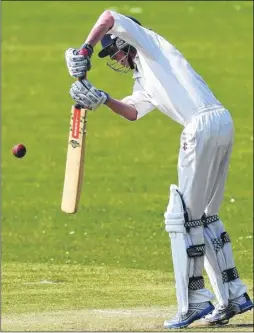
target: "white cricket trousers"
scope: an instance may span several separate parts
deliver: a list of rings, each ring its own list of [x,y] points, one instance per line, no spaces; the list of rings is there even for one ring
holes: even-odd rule
[[[232,147],[233,137],[233,122],[230,114],[225,108],[218,108],[202,112],[194,116],[190,122],[186,126],[181,134],[178,164],[178,173],[179,189],[182,195],[187,208],[190,220],[200,219],[205,211],[208,216],[217,214],[221,203],[223,199],[224,189]]]
[[[197,220],[201,218],[205,212],[207,216],[217,215],[223,199],[225,183],[227,175],[233,140],[233,121],[229,112],[224,107],[218,107],[216,108],[204,111],[195,115],[185,127],[182,133],[180,141],[180,148],[178,164],[178,186],[181,193],[187,209],[189,220]],[[246,287],[239,278],[230,283],[226,298],[232,299],[240,295],[246,291]],[[208,300],[205,290],[201,291],[191,291],[189,294],[189,302],[198,302]],[[204,257],[199,257],[196,261],[193,274],[199,277],[204,267]],[[200,228],[191,228],[191,237],[195,244],[199,244],[200,236]],[[235,266],[232,253],[232,250],[227,250],[227,263],[230,268]],[[220,293],[216,293],[217,298],[222,299]]]

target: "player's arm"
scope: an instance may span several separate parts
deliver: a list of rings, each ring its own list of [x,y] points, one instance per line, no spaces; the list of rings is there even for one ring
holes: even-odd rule
[[[127,17],[121,14],[111,10],[106,10],[101,14],[96,23],[89,34],[85,42],[93,47],[103,38],[106,33],[110,33],[114,34],[124,40],[131,45],[148,56],[153,57],[155,56],[154,52],[157,47],[156,42],[156,38],[157,34],[137,24],[131,20]]]
[[[86,79],[82,79],[73,83],[70,90],[70,94],[74,101],[81,106],[86,109],[92,110],[96,110],[100,105],[104,104],[108,107],[114,112],[127,119],[131,121],[137,120],[155,108],[150,98],[142,88],[138,82],[135,82],[132,95],[126,97],[120,101],[111,97],[105,92],[96,88]]]
[[[133,106],[118,100],[111,97],[109,97],[108,101],[104,104],[106,105],[114,112],[128,120],[133,121],[137,119],[137,115],[138,113],[135,107]]]
[[[93,48],[104,36],[112,27],[114,24],[114,19],[110,12],[111,11],[105,11],[98,19],[96,23],[89,34],[85,42],[81,47],[81,49],[86,49],[85,53],[80,54],[80,50],[74,48],[70,48],[65,51],[65,58],[67,66],[69,73],[72,77],[79,78],[84,77],[84,74],[91,69],[91,63],[90,59],[93,53]]]
[[[110,11],[106,9],[100,16],[87,37],[85,43],[91,45],[93,48],[104,36],[114,25],[114,18]]]
[[[140,85],[136,81],[132,95],[128,96],[124,98],[120,101],[112,98],[109,98],[105,104],[114,112],[131,121],[137,120],[150,112],[156,108],[152,103],[150,99]]]
[[[90,70],[91,66],[91,63],[90,59],[93,53],[94,46],[108,33],[114,34],[124,40],[146,56],[155,60],[158,55],[158,45],[157,41],[158,35],[155,33],[137,24],[127,17],[116,12],[107,10],[101,14],[96,23],[91,30],[85,42],[82,46],[86,54],[79,54],[77,49],[69,48],[65,53],[65,58],[69,74],[73,77],[79,78],[83,77],[86,72]]]

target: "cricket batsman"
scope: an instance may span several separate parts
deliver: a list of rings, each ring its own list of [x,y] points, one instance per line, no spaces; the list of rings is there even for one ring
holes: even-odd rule
[[[174,317],[164,322],[164,327],[170,329],[186,327],[196,320],[204,317],[208,324],[225,324],[234,316],[252,309],[253,304],[248,295],[246,286],[240,279],[233,257],[231,241],[218,214],[223,197],[224,189],[233,142],[233,122],[229,112],[214,95],[202,78],[198,75],[185,58],[173,45],[155,32],[142,26],[136,19],[122,15],[112,10],[106,10],[100,16],[80,49],[69,48],[64,54],[70,76],[81,79],[72,84],[70,94],[74,101],[83,107],[94,111],[103,103],[114,112],[131,121],[137,120],[156,109],[183,126],[180,142],[178,165],[178,185],[170,185],[168,205],[165,210],[165,228],[169,235],[173,260],[178,310]],[[120,100],[115,99],[107,93],[96,88],[87,80],[83,79],[87,71],[91,70],[91,60],[94,46],[100,41],[103,49],[97,54],[101,58],[107,57],[109,67],[118,72],[125,73],[132,69],[134,82],[132,94]],[[204,266],[217,299],[216,307],[212,304],[213,294],[205,288],[203,273]]]

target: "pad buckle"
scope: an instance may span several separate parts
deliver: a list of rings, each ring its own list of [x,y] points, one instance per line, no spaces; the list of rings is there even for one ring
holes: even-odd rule
[[[229,234],[227,232],[223,232],[221,235],[221,238],[224,244],[227,243],[231,242],[231,240]]]
[[[218,238],[218,239],[216,238],[212,240],[212,241],[214,248],[215,252],[217,252],[221,249],[223,248],[224,244],[222,240],[223,239]]]
[[[188,289],[191,290],[195,290],[204,289],[205,287],[204,278],[201,276],[197,277],[191,277],[189,278],[189,282]]]
[[[212,240],[212,242],[214,246],[214,250],[217,252],[221,249],[222,249],[225,243],[227,243],[231,242],[230,238],[227,232],[223,232],[220,237],[221,238],[216,238]]]
[[[222,273],[222,277],[223,283],[232,281],[240,277],[239,276],[239,275],[237,270],[235,266],[234,268],[231,268],[223,271]]]
[[[193,258],[203,256],[205,253],[205,244],[200,244],[202,245],[196,245],[190,246],[187,250],[188,257]]]

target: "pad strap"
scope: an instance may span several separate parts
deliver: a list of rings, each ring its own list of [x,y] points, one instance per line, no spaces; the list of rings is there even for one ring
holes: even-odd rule
[[[201,245],[196,245],[190,246],[187,250],[188,257],[192,258],[203,256],[205,253],[205,244],[199,244]]]
[[[185,225],[186,229],[188,229],[192,227],[197,227],[202,226],[206,227],[211,223],[218,221],[219,219],[218,215],[214,215],[207,217],[203,216],[201,219],[189,221],[185,221]]]
[[[190,228],[195,227],[203,226],[203,220],[201,219],[197,219],[199,220],[185,221],[184,225],[187,230]]]
[[[208,217],[204,216],[203,215],[202,219],[204,227],[206,227],[211,223],[218,221],[219,219],[218,215],[213,215]]]
[[[205,285],[204,280],[205,279],[201,276],[197,277],[191,277],[189,278],[189,282],[188,289],[191,290],[195,290],[204,289]]]
[[[228,269],[223,271],[222,273],[222,277],[223,283],[232,281],[240,277],[239,276],[239,275],[237,270],[235,266],[234,268]]]
[[[230,238],[227,232],[223,232],[220,237],[221,238],[214,238],[212,241],[212,242],[214,246],[214,250],[217,252],[221,249],[222,249],[225,243],[227,243],[231,242]]]

